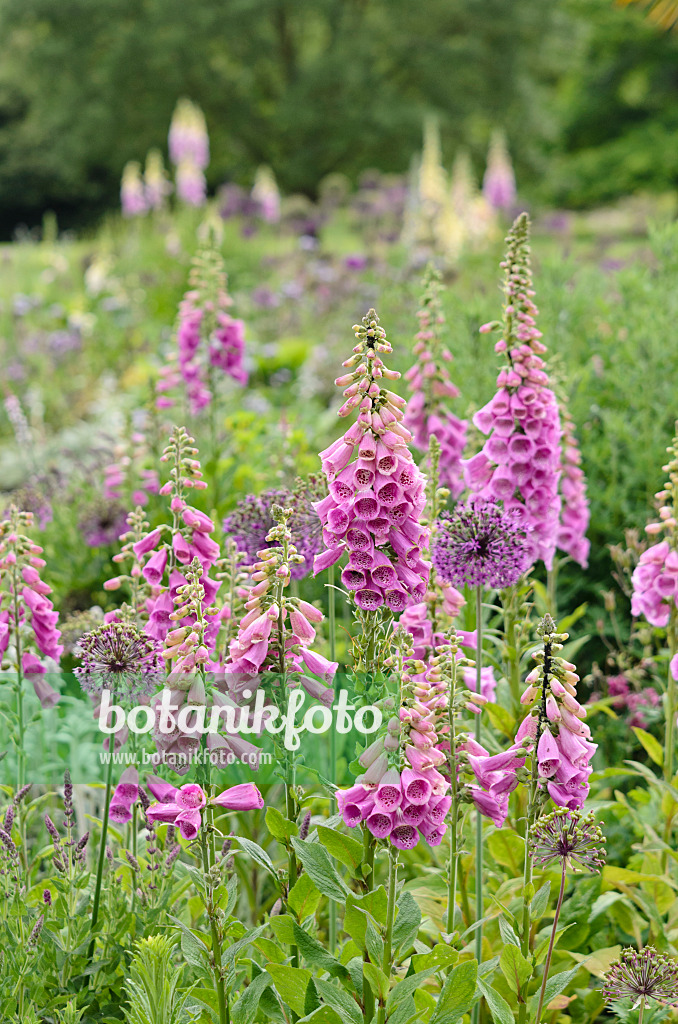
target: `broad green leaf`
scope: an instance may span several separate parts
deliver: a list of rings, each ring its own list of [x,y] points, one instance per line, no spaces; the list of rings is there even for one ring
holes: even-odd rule
[[[351,870],[354,875],[363,859],[363,844],[355,839],[339,831],[319,824],[317,830],[319,841],[328,851],[332,857],[339,861]]]
[[[512,944],[519,947],[520,942],[512,926],[503,914],[498,917],[498,925],[501,938],[504,944]]]
[[[440,943],[434,946],[428,953],[413,955],[411,959],[415,970],[422,971],[431,967],[437,970],[451,966],[456,963],[459,957],[458,951],[447,945]]]
[[[363,1024],[363,1015],[356,1001],[343,989],[329,982],[316,979],[315,984],[318,992],[324,1001],[340,1013],[345,1023],[349,1021],[355,1024]]]
[[[269,924],[273,932],[278,940],[285,945],[294,945],[294,918],[290,915],[277,915],[269,919]]]
[[[257,1013],[262,992],[270,984],[272,979],[265,973],[261,973],[251,981],[241,997],[233,1007],[231,1013],[232,1024],[252,1024]]]
[[[414,999],[409,997],[397,1005],[388,1017],[388,1024],[409,1024],[414,1021],[421,1020],[421,1016],[418,1012]]]
[[[532,976],[532,963],[524,957],[520,949],[513,945],[506,945],[500,955],[500,967],[512,991],[517,994],[525,983]]]
[[[329,972],[331,976],[348,977],[348,971],[319,941],[302,929],[296,922],[293,927],[295,943],[304,959],[313,967]]]
[[[334,868],[324,847],[317,843],[310,843],[293,838],[292,843],[294,848],[306,871],[322,894],[340,903],[345,903],[349,888]]]
[[[435,1011],[430,1019],[429,1024],[456,1024],[473,1005],[476,988],[477,974],[477,963],[475,959],[463,963],[454,968],[447,977],[439,998]]]
[[[436,968],[432,967],[411,975],[397,982],[391,991],[386,1002],[386,1009],[387,1015],[391,1013],[398,1004],[415,992],[426,979],[435,973]]]
[[[515,732],[515,718],[508,710],[501,705],[492,703],[488,703],[484,708],[484,712],[487,716],[494,727],[506,736],[513,739]]]
[[[650,758],[656,764],[662,768],[664,760],[663,749],[657,739],[651,734],[645,730],[639,727],[632,727],[632,730]]]
[[[270,939],[263,936],[252,939],[252,946],[264,955],[266,959],[274,963],[280,963],[285,961],[285,955],[278,945]]]
[[[267,853],[256,843],[244,837],[234,837],[235,841],[240,844],[241,849],[269,873],[275,880],[279,886],[279,881],[277,873]]]
[[[281,998],[294,1012],[300,1016],[304,1014],[304,1002],[306,990],[311,976],[311,971],[305,968],[296,968],[289,965],[267,964],[265,969],[271,977],[277,991]]]
[[[288,906],[296,915],[300,921],[314,914],[320,901],[321,895],[308,873],[303,873],[290,891],[288,899]]]
[[[479,978],[477,981],[478,988],[484,997],[490,1010],[494,1024],[515,1024],[514,1014],[506,1000],[493,988],[487,983]]]
[[[498,829],[487,837],[487,846],[493,858],[497,864],[507,867],[517,876],[522,872],[524,866],[525,846],[524,840],[511,829],[507,828]]]
[[[266,812],[265,819],[267,827],[272,836],[277,840],[286,843],[293,836],[297,836],[299,831],[296,823],[291,821],[285,817],[274,806],[269,806]]]
[[[396,904],[397,913],[393,930],[393,947],[397,949],[400,945],[410,944],[416,936],[421,923],[421,911],[416,901],[410,892],[406,891],[401,894]]]
[[[530,904],[530,916],[533,921],[538,921],[545,913],[548,907],[549,903],[551,884],[550,880],[547,880],[536,893]]]
[[[373,964],[369,963],[363,963],[363,969],[364,977],[368,982],[375,996],[385,1002],[389,989],[389,979],[380,968]]]
[[[383,962],[384,942],[371,920],[368,920],[365,932],[365,946],[371,962],[379,964]]]
[[[340,1015],[331,1007],[327,1005],[322,1005],[307,1016],[301,1017],[298,1024],[345,1024]]]
[[[556,996],[563,992],[566,987],[570,984],[580,969],[581,964],[578,964],[573,968],[555,975],[548,980],[545,989],[544,1005],[548,1006],[549,1002]],[[529,1010],[530,1014],[535,1014],[538,1006],[539,996],[538,992],[530,999]]]

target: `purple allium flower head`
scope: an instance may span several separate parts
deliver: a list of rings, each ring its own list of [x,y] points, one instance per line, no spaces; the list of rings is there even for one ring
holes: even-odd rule
[[[465,585],[487,587],[498,589],[513,585],[530,564],[530,550],[528,541],[529,527],[520,511],[515,509],[506,510],[496,503],[472,498],[468,503],[459,504],[450,512],[443,512],[436,525],[431,550],[432,564],[442,580],[456,587]]]
[[[440,273],[431,266],[424,280],[425,291],[421,308],[418,313],[419,327],[414,348],[417,361],[405,375],[413,392],[403,423],[412,431],[414,446],[425,451],[429,449],[430,436],[435,435],[441,448],[439,466],[439,484],[449,490],[455,499],[464,488],[461,458],[466,442],[466,421],[461,420],[448,409],[445,402],[459,397],[459,389],[452,383],[446,364],[453,358],[441,342],[440,333],[444,320],[440,298]]]
[[[594,820],[592,812],[585,816],[579,811],[558,807],[557,809],[539,818],[530,830],[529,845],[535,862],[543,866],[559,861],[561,865],[576,870],[582,869],[597,873],[605,862],[605,838],[598,823]]]
[[[126,529],[126,511],[123,505],[118,502],[103,498],[93,502],[78,523],[78,527],[87,546],[95,548],[115,544]]]
[[[607,1003],[620,999],[629,998],[633,1001],[634,1006],[638,1006],[641,1000],[654,1000],[662,1004],[678,1002],[678,962],[667,955],[659,953],[654,947],[649,946],[639,952],[630,947],[622,950],[618,961],[612,964],[604,978],[603,995]]]
[[[505,272],[504,292],[505,300],[503,323],[496,322],[483,325],[481,332],[502,328],[502,335],[494,350],[506,354],[507,364],[498,374],[496,395],[473,418],[474,425],[488,437],[481,451],[463,463],[468,487],[482,498],[504,501],[504,507],[521,509],[532,528],[530,542],[533,549],[531,562],[541,559],[551,568],[556,545],[560,521],[561,429],[558,405],[554,392],[550,389],[541,354],[545,352],[535,318],[538,311],[533,301],[529,244],[529,221],[526,214],[520,214],[507,236],[507,256],[501,265]]]
[[[75,652],[80,656],[82,663],[75,671],[83,690],[95,698],[107,689],[118,697],[137,697],[153,693],[164,678],[164,667],[156,642],[130,622],[116,621],[101,625],[80,639]]]

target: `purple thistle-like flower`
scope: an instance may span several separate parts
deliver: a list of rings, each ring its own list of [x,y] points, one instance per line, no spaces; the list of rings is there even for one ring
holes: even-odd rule
[[[529,842],[534,861],[544,866],[558,860],[563,865],[576,871],[580,869],[595,873],[605,864],[605,838],[592,813],[584,816],[578,811],[560,807],[552,812],[539,818],[530,831]]]
[[[531,563],[530,549],[527,537],[530,529],[519,510],[505,510],[497,503],[474,499],[458,506],[451,512],[443,512],[437,522],[431,552],[432,564],[443,582],[459,588],[466,584],[473,586],[487,586],[497,589],[513,585]]]
[[[660,953],[651,945],[638,952],[630,947],[621,951],[620,959],[611,966],[604,979],[603,996],[609,1002],[628,997],[634,1001],[634,1005],[638,1005],[641,999],[652,999],[660,1003],[672,1003],[678,1000],[678,962],[666,955]]]
[[[289,508],[290,492],[286,489],[268,489],[257,495],[251,494],[238,501],[235,508],[223,521],[224,533],[233,539],[239,549],[245,556],[245,563],[252,563],[257,560],[257,552],[269,546],[266,538],[271,529],[276,525],[270,510],[273,503]]]
[[[83,690],[93,696],[100,696],[105,689],[118,696],[134,697],[153,693],[164,676],[162,662],[156,642],[130,622],[113,622],[102,625],[81,638],[76,648],[83,664],[75,670]]]
[[[95,548],[115,544],[126,529],[127,514],[124,506],[119,503],[102,498],[94,502],[83,517],[78,523],[78,528],[87,546]]]

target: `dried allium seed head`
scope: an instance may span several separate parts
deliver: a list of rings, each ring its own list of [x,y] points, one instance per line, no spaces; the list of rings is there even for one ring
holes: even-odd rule
[[[659,954],[654,947],[649,946],[639,952],[630,947],[622,950],[619,960],[611,966],[604,979],[603,995],[607,1002],[629,997],[637,1004],[642,999],[652,999],[663,1004],[678,1001],[678,962],[664,954]]]
[[[583,815],[577,810],[569,810],[561,807],[550,813],[539,818],[530,831],[529,843],[535,862],[544,865],[559,860],[562,867],[597,872],[605,863],[605,838],[599,826],[594,820],[592,814]]]

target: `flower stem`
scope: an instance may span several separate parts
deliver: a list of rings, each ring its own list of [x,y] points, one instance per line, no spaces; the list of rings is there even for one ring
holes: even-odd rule
[[[510,589],[510,596],[508,597],[505,615],[505,624],[507,651],[507,676],[511,693],[514,715],[520,710],[520,669],[516,630],[517,617],[515,610],[515,605],[517,598],[517,584]]]
[[[665,746],[664,755],[664,779],[670,785],[673,779],[674,767],[676,703],[675,682],[670,666],[669,668],[667,683],[666,702]],[[670,660],[672,660],[676,652],[677,643],[676,628],[676,608],[672,605],[668,636]]]
[[[457,662],[454,658],[451,663],[451,675],[450,690],[448,698],[448,716],[449,726],[451,797],[452,795],[450,830],[450,868],[448,888],[447,933],[452,934],[454,927],[454,919],[456,908],[456,896],[458,865],[458,821],[459,815],[457,777],[456,748],[455,715],[454,703],[455,699]]]
[[[556,931],[563,900],[566,880],[566,861],[563,857],[562,868],[561,883],[552,929],[544,970],[536,1019],[536,1024],[540,1024],[541,1020],[541,1016],[552,955],[556,935]]]
[[[548,612],[555,621],[557,618],[557,581],[560,564],[557,555],[554,558],[552,568],[547,571],[547,596]]]
[[[476,810],[475,884],[476,923],[481,922],[483,915],[483,827],[481,811]],[[482,648],[482,588],[476,587],[476,691],[480,696],[481,690],[483,649]],[[478,924],[475,931],[475,954],[477,962],[481,964],[482,954],[482,925]],[[476,714],[475,718],[474,733],[476,741],[480,744],[480,714]],[[474,1005],[473,1016],[474,1024],[478,1022],[480,1009],[480,1001]]]
[[[639,1013],[638,1024],[643,1024],[643,1020],[646,1002],[645,1001],[645,996],[642,996],[640,1004]]]
[[[17,703],[17,771],[18,790],[22,788],[25,783],[24,718],[23,695],[23,674],[20,623],[20,606],[18,593],[19,581],[15,564],[12,571],[13,610],[14,624],[14,636],[16,655],[16,681]]]
[[[392,845],[389,849],[389,869],[388,892],[386,926],[382,964],[382,971],[387,977],[391,977],[392,971],[392,938],[395,915],[398,857],[398,849]],[[385,1024],[386,1004],[380,1001],[377,1022],[381,1024]]]
[[[201,843],[206,901],[206,908],[210,923],[212,942],[212,957],[214,961],[214,979],[218,1002],[219,1018],[220,1024],[229,1024],[229,1014],[222,969],[221,946],[221,941],[216,921],[216,911],[213,898],[213,884],[210,878],[210,851],[212,866],[215,861],[213,827],[211,821],[208,826],[210,830],[210,846],[209,851],[205,828],[201,829]]]
[[[330,660],[335,662],[336,644],[336,595],[334,583],[335,579],[334,564],[328,568],[328,613]],[[329,912],[329,950],[334,956],[337,940],[337,910],[335,901],[330,899]],[[334,727],[330,730],[329,750],[330,770],[329,775],[330,781],[335,783],[336,765],[337,754],[336,749],[336,731]],[[334,815],[337,809],[335,797],[330,796],[330,815]]]
[[[109,758],[107,766],[104,813],[103,817],[99,852],[91,919],[91,931],[94,932],[98,919],[102,882],[104,862],[106,854],[106,845],[109,811],[111,797],[112,781],[113,757],[114,737],[110,736],[109,741]],[[90,962],[94,954],[96,938],[93,934],[89,947],[87,957]],[[93,980],[97,975],[90,975]]]
[[[365,875],[365,882],[368,892],[372,891],[374,883],[374,841],[368,829],[363,826],[363,856],[362,863],[368,869]],[[368,980],[363,971],[363,999],[365,1024],[370,1024],[374,1016],[374,995]],[[366,950],[363,957],[364,962],[370,962],[368,954]]]

